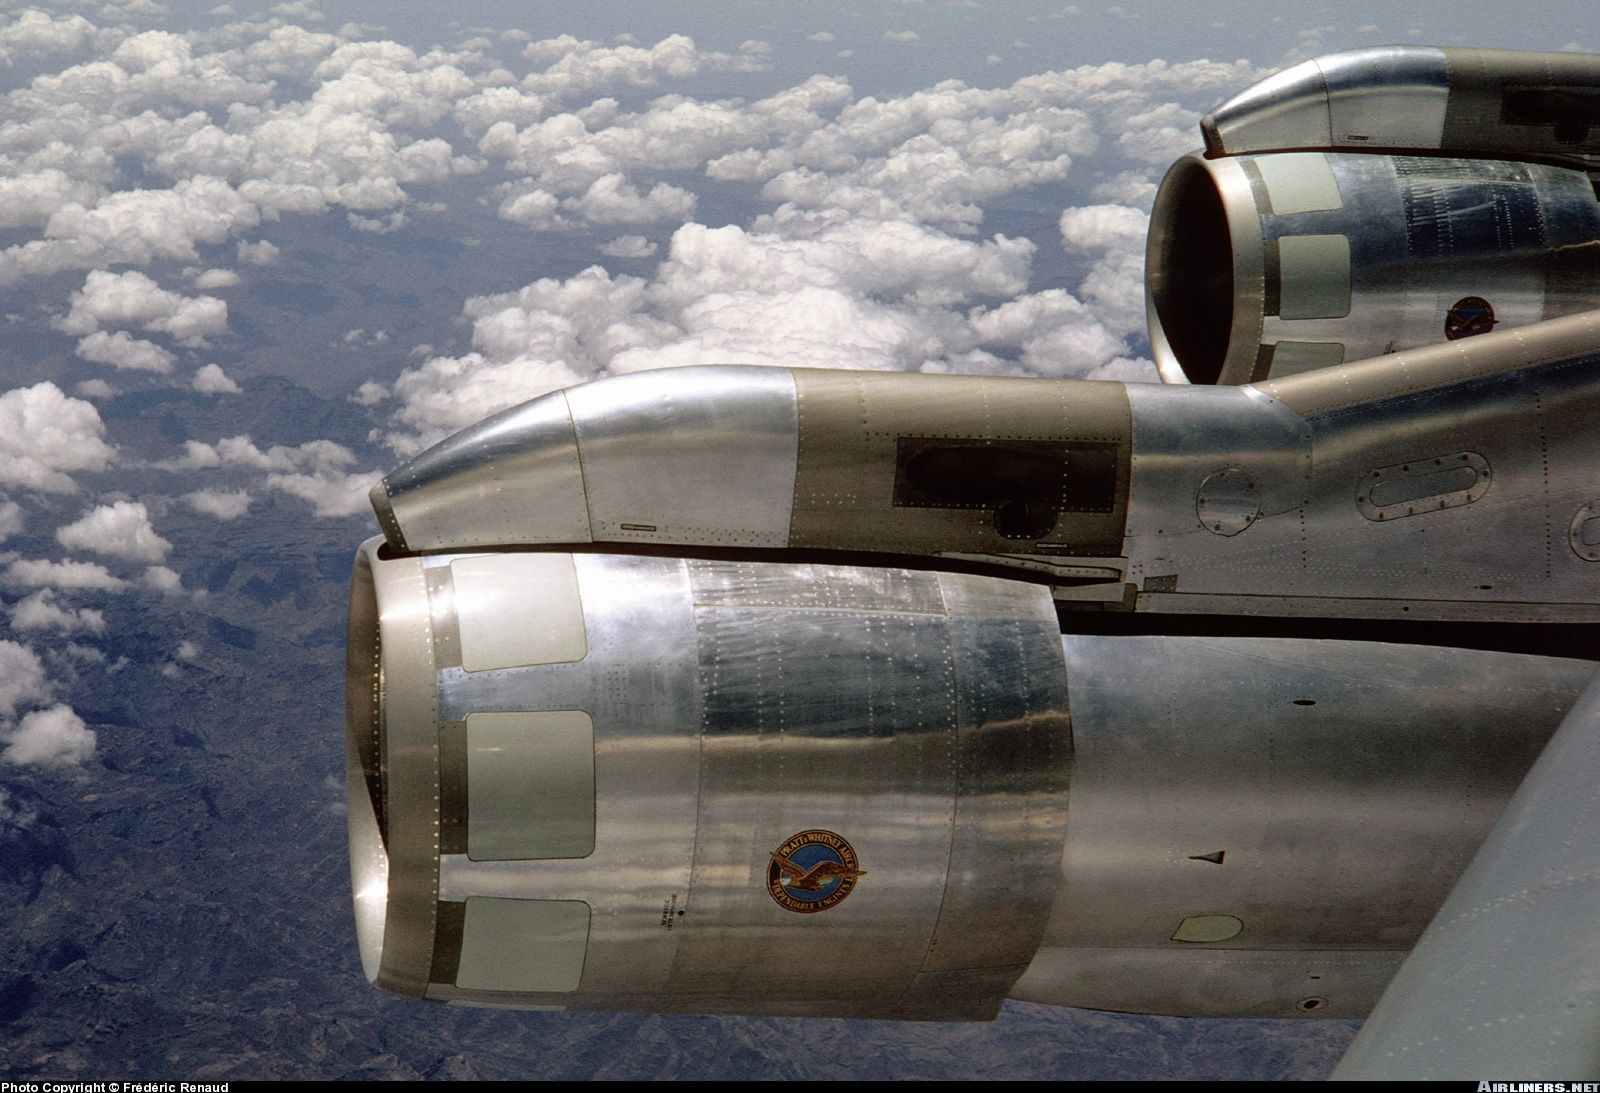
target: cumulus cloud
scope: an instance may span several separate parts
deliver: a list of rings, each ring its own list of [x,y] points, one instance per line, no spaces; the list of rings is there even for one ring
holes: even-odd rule
[[[109,383],[101,379],[96,378],[79,382],[74,389],[77,394],[90,398],[108,398],[116,393]]]
[[[71,296],[69,313],[60,321],[60,329],[70,334],[89,334],[107,326],[140,325],[144,330],[170,334],[181,344],[192,346],[202,344],[205,338],[223,333],[227,327],[227,304],[219,298],[207,296],[189,298],[162,288],[149,276],[136,270],[115,274],[102,270],[89,272],[83,288]]]
[[[78,488],[68,472],[104,470],[115,454],[103,440],[104,424],[93,404],[65,396],[53,383],[45,382],[29,387],[10,390],[0,395],[0,483],[53,492],[70,492]]]
[[[105,194],[104,188],[92,180],[76,178],[57,168],[44,169],[0,179],[0,228],[39,228],[48,223],[53,215],[67,205],[90,206],[98,202]]]
[[[63,704],[28,713],[13,727],[0,734],[6,745],[0,753],[0,760],[17,765],[29,765],[59,769],[79,767],[94,757],[97,740],[96,735],[71,707]]]
[[[886,31],[882,36],[885,41],[900,43],[915,43],[921,41],[921,36],[914,30],[905,29]]]
[[[543,69],[524,78],[519,85],[524,92],[567,98],[615,87],[648,88],[668,79],[685,80],[707,71],[761,72],[769,66],[761,54],[733,54],[699,49],[691,38],[674,34],[645,49],[627,44],[611,47],[565,35],[528,44],[522,52],[526,59]]]
[[[66,633],[83,631],[96,634],[105,633],[105,624],[103,613],[95,609],[63,607],[56,602],[55,593],[49,589],[40,589],[18,601],[11,609],[10,624],[17,631],[50,630]]]
[[[251,496],[247,490],[205,489],[185,494],[182,499],[197,511],[223,521],[231,521],[247,513],[252,502]]]
[[[653,256],[658,251],[658,244],[638,235],[624,235],[599,246],[600,253],[610,257],[629,259],[639,259]]]
[[[614,172],[595,180],[581,196],[567,199],[562,206],[579,215],[588,222],[598,224],[638,224],[669,218],[681,220],[692,214],[696,203],[695,195],[681,188],[659,182],[644,194],[626,182],[623,175]]]
[[[80,50],[91,44],[97,28],[80,14],[58,18],[37,10],[26,10],[17,17],[16,21],[0,28],[0,60],[8,64],[23,58],[37,58]]]
[[[259,209],[220,178],[205,176],[185,178],[166,190],[131,190],[114,193],[91,208],[72,201],[53,213],[44,228],[45,238],[0,249],[0,285],[9,285],[71,269],[97,269],[114,265],[145,266],[160,261],[197,262],[197,244],[222,242],[235,233],[260,222]]]
[[[368,495],[372,487],[382,476],[378,471],[347,473],[326,469],[320,469],[309,473],[271,474],[263,480],[266,487],[300,498],[311,505],[316,515],[327,517],[343,517],[366,513],[369,509]]]
[[[222,289],[237,286],[242,280],[236,272],[229,270],[217,268],[202,271],[194,276],[193,281],[195,287],[204,290]]]
[[[279,259],[280,251],[277,246],[265,240],[254,242],[239,241],[237,248],[237,258],[242,264],[254,266],[266,266],[274,263]]]
[[[1068,249],[1085,251],[1096,257],[1079,287],[1080,295],[1094,307],[1098,320],[1126,338],[1146,329],[1143,296],[1145,240],[1148,232],[1149,215],[1141,209],[1118,205],[1099,205],[1069,208],[1060,215],[1059,226],[1063,243]],[[1140,378],[1154,379],[1154,371]]]
[[[144,502],[117,501],[109,505],[98,506],[79,520],[57,529],[56,540],[69,550],[86,551],[134,561],[157,562],[164,560],[172,545],[155,531]]]
[[[168,567],[159,565],[148,567],[145,571],[143,578],[143,584],[152,590],[168,594],[179,592],[182,588],[180,574]]]
[[[16,502],[8,500],[0,500],[0,542],[19,533],[23,529],[25,522],[22,507]]]
[[[176,359],[173,354],[152,342],[135,338],[123,330],[110,334],[103,331],[97,331],[79,340],[75,348],[75,354],[82,359],[95,363],[107,364],[119,370],[147,371],[162,374],[171,373]]]
[[[381,474],[376,471],[351,471],[357,457],[347,448],[328,440],[316,440],[294,447],[278,445],[262,450],[249,436],[224,437],[214,445],[188,440],[181,458],[156,466],[169,471],[190,471],[233,467],[261,472],[259,480],[263,487],[305,500],[319,516],[336,517],[354,515],[367,509],[367,493]],[[226,491],[197,491],[184,497],[191,506],[222,519],[230,519],[222,513],[239,502],[229,499]]]
[[[197,370],[191,384],[194,390],[206,394],[240,394],[241,389],[235,381],[228,377],[221,367],[214,363],[208,363]]]
[[[119,591],[127,588],[129,583],[113,575],[98,563],[36,559],[18,559],[8,563],[4,577],[7,584],[29,588],[88,589],[110,591]]]
[[[0,639],[0,717],[11,718],[20,707],[38,704],[50,699],[52,692],[42,661],[29,647],[13,641]]]

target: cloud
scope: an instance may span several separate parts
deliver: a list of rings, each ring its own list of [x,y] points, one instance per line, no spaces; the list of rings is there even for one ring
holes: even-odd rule
[[[915,43],[921,41],[921,36],[913,29],[885,31],[882,40],[899,43]]]
[[[329,440],[316,440],[294,447],[277,445],[263,450],[245,435],[223,438],[214,445],[188,440],[179,459],[156,465],[159,469],[182,472],[229,467],[263,471],[258,481],[265,488],[297,497],[309,503],[317,516],[342,517],[366,511],[368,490],[382,476],[380,471],[350,471],[357,457],[348,449]],[[222,514],[241,502],[230,498],[227,491],[215,490],[190,493],[183,498],[193,507],[222,519],[233,518]],[[248,507],[248,495],[242,504]]]
[[[220,243],[233,234],[260,222],[259,208],[218,177],[199,176],[183,179],[167,190],[131,190],[114,193],[91,208],[75,202],[64,205],[51,216],[44,229],[45,238],[0,249],[0,284],[9,285],[71,269],[96,269],[115,265],[146,266],[159,261],[198,262],[197,243]]]
[[[30,765],[58,769],[79,767],[94,757],[97,740],[96,735],[69,705],[58,705],[28,713],[12,728],[0,735],[7,745],[0,753],[0,760],[18,765]]]
[[[143,578],[144,585],[152,590],[168,594],[180,592],[182,588],[180,575],[169,567],[157,565],[146,568]]]
[[[588,222],[596,224],[639,224],[665,219],[683,220],[692,215],[696,202],[695,195],[678,187],[659,182],[644,194],[628,184],[620,173],[612,173],[595,180],[582,195],[563,202],[563,208],[576,213]]]
[[[317,516],[342,517],[366,513],[369,508],[368,496],[372,487],[382,476],[380,472],[374,471],[350,474],[324,469],[310,473],[272,474],[266,477],[265,486],[292,495],[308,502]]]
[[[208,363],[197,370],[191,384],[194,390],[206,394],[241,394],[241,388],[216,363]]]
[[[525,45],[523,57],[544,69],[525,77],[519,86],[525,92],[567,99],[617,86],[649,88],[666,79],[686,80],[706,71],[760,72],[769,66],[761,55],[723,53],[699,49],[691,38],[673,34],[648,48],[626,45],[611,47],[565,35]]]
[[[134,561],[158,562],[164,559],[172,546],[155,531],[143,502],[118,501],[108,505],[98,506],[79,520],[57,529],[56,540],[69,550],[86,551]]]
[[[16,502],[8,500],[0,500],[0,542],[21,532],[25,524],[24,514],[21,506]]]
[[[48,168],[38,171],[0,179],[0,228],[41,228],[66,205],[92,206],[105,196],[105,189],[93,181],[76,178],[57,168]]]
[[[95,398],[109,398],[117,392],[104,380],[96,378],[79,382],[74,388],[75,392],[81,396]]]
[[[653,256],[658,251],[658,244],[638,235],[625,235],[603,244],[598,248],[602,254],[611,257],[627,259],[639,259]]]
[[[0,483],[63,494],[78,488],[67,472],[104,470],[115,453],[103,440],[104,424],[93,404],[65,396],[53,383],[45,382],[26,388],[17,388],[0,395]]]
[[[67,633],[82,631],[98,634],[105,633],[105,624],[103,613],[97,610],[84,608],[75,609],[62,607],[55,602],[55,592],[49,589],[41,589],[18,601],[11,609],[10,626],[17,631],[38,630],[51,630]]]
[[[1098,320],[1125,338],[1144,332],[1146,321],[1143,294],[1145,245],[1150,216],[1141,209],[1117,205],[1098,205],[1065,209],[1058,220],[1064,246],[1071,250],[1083,250],[1097,256],[1078,288],[1082,297],[1093,306]]]
[[[204,290],[220,289],[237,286],[242,280],[236,272],[224,269],[216,268],[205,270],[197,274],[193,279],[195,287]]]
[[[253,502],[248,490],[204,489],[185,494],[182,499],[197,511],[224,521],[230,521],[245,515]]]
[[[13,641],[0,639],[0,717],[11,718],[20,707],[42,703],[51,699],[52,690],[41,660],[29,647]]]
[[[114,576],[102,566],[96,563],[72,561],[54,561],[38,559],[18,559],[9,563],[4,574],[5,581],[12,585],[30,588],[87,589],[119,591],[130,587],[128,582]]]
[[[274,263],[279,259],[280,251],[277,246],[265,240],[254,242],[240,241],[237,246],[237,258],[242,264],[254,266],[266,266]]]
[[[79,340],[74,353],[82,359],[95,363],[108,364],[119,370],[136,370],[165,374],[172,372],[176,358],[173,354],[152,342],[132,337],[125,331],[118,331],[113,334],[97,331]]]
[[[141,325],[145,330],[172,335],[181,345],[201,345],[205,338],[223,333],[227,328],[227,305],[223,300],[211,296],[187,297],[161,288],[152,278],[136,270],[115,274],[100,269],[89,273],[82,289],[72,294],[69,311],[59,325],[65,333],[88,334],[107,326]]]
[[[14,22],[0,28],[0,59],[8,64],[20,59],[40,58],[54,54],[78,51],[91,44],[97,28],[81,15],[74,15],[58,19],[38,10],[28,10],[21,13]]]

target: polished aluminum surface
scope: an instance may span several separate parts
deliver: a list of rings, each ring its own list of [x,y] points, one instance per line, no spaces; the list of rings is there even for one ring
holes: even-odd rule
[[[1054,893],[1071,748],[1064,671],[1047,589],[993,578],[905,570],[575,554],[588,652],[581,660],[468,671],[460,662],[461,611],[474,608],[452,588],[461,555],[377,561],[380,583],[392,570],[428,596],[427,633],[438,656],[406,668],[405,687],[431,681],[432,756],[396,758],[383,772],[387,785],[410,778],[407,793],[388,793],[391,838],[399,819],[434,833],[435,860],[413,877],[406,909],[390,905],[388,917],[439,923],[427,947],[407,950],[409,990],[421,975],[429,998],[519,1005],[969,1019],[990,1017],[1037,947]],[[526,712],[530,733],[554,715],[589,718],[594,731],[594,852],[583,856],[511,861],[505,847],[540,843],[500,830],[490,860],[475,860],[462,833],[474,828],[465,726],[486,715]],[[571,993],[513,989],[506,971],[489,993],[457,984],[454,962],[468,960],[481,983],[483,938],[494,933],[463,911],[473,899],[502,900],[505,921],[543,922],[544,912],[514,901],[580,903],[591,909],[581,981]],[[866,873],[848,899],[822,913],[796,917],[766,891],[771,853],[797,831],[821,828],[849,839]],[[495,824],[512,811],[502,778],[480,786]],[[366,740],[368,707],[356,703],[349,739]],[[537,604],[530,607],[503,625],[538,625]],[[371,674],[353,669],[352,694],[364,695]],[[551,959],[568,969],[571,953],[557,946]],[[386,933],[380,944],[385,965],[395,962]]]
[[[794,488],[798,422],[794,379],[786,368],[697,367],[631,374],[574,387],[566,393],[577,431],[593,537],[597,541],[698,544],[751,547],[779,547],[787,545]]]
[[[1600,279],[1589,255],[1600,235],[1600,208],[1588,176],[1582,171],[1535,163],[1309,152],[1181,160],[1165,178],[1153,209],[1147,278],[1152,346],[1164,379],[1243,384],[1329,363],[1351,361],[1600,307]],[[1225,231],[1232,255],[1213,244]]]
[[[556,392],[509,409],[458,433],[417,456],[386,477],[372,494],[385,534],[395,549],[431,550],[516,543],[589,541],[591,535],[575,432],[564,393]]]
[[[1592,469],[1600,463],[1600,435],[1584,424],[1600,411],[1600,323],[1591,313],[1241,389],[1129,385],[1134,431],[1127,540],[1128,580],[1140,587],[1140,610],[1393,617],[1569,621],[1598,618],[1591,564],[1567,544],[1575,512],[1595,500]],[[1206,480],[1229,467],[1245,471],[1260,491],[1260,516],[1232,535],[1220,535],[1196,515]],[[1405,483],[1400,467],[1462,461],[1474,471],[1470,484],[1442,474],[1436,495],[1424,475]]]
[[[425,990],[434,929],[434,898],[438,873],[437,747],[431,618],[421,563],[415,559],[379,560],[381,538],[365,542],[356,557],[347,663],[347,770],[352,879],[363,965],[370,982],[395,993],[421,996]]]
[[[1600,683],[1592,683],[1559,728],[1333,1074],[1343,1080],[1422,1079],[1479,1079],[1488,1074],[1514,1074],[1530,1080],[1563,1081],[1600,1075],[1600,1046],[1595,1017],[1600,997],[1600,803],[1595,773],[1600,767]]]
[[[1039,955],[1012,995],[1029,1000],[1142,1012],[1266,1016],[1361,1015],[1435,911],[1534,758],[1594,671],[1590,662],[1504,653],[1331,640],[1077,635],[1063,635],[1071,696],[1075,755],[1059,890]],[[1229,916],[1243,924],[1236,934],[1209,943],[1174,940],[1174,932],[1191,916]]]
[[[1437,48],[1387,46],[1337,53],[1300,63],[1276,73],[1222,103],[1200,122],[1210,153],[1216,156],[1279,149],[1357,147],[1435,149],[1441,147],[1449,89],[1445,52]]]
[[[1293,149],[1440,150],[1465,154],[1556,157],[1578,160],[1600,153],[1600,134],[1592,124],[1594,101],[1600,91],[1600,58],[1582,53],[1543,53],[1480,49],[1384,46],[1331,54],[1284,69],[1224,102],[1200,122],[1210,156]]]

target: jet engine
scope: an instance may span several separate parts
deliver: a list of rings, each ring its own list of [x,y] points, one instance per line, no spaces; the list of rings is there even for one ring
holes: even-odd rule
[[[1167,174],[1154,204],[1147,256],[1147,300],[1153,354],[1168,382],[1245,384],[1600,307],[1600,199],[1591,173],[1600,144],[1600,91],[1593,57],[1405,47],[1340,54],[1296,66],[1228,101],[1202,122],[1207,151],[1183,158]]]
[[[1058,618],[1048,586],[986,575],[913,568],[537,550],[398,555],[374,538],[358,554],[352,592],[348,671],[349,818],[358,931],[365,973],[381,988],[438,1001],[515,1006],[952,1020],[993,1018],[1005,997],[1146,1012],[1243,1015],[1362,1014],[1372,1003],[1592,670],[1587,660],[1341,640],[1108,635]]]
[[[1151,339],[1168,385],[717,366],[609,377],[507,409],[414,457],[371,492],[382,533],[357,552],[349,608],[346,729],[352,874],[361,963],[379,988],[439,1002],[518,1007],[956,1020],[993,1018],[1006,997],[1113,1010],[1205,1016],[1359,1016],[1371,1008],[1470,862],[1473,891],[1512,891],[1456,917],[1492,923],[1526,891],[1473,855],[1596,671],[1600,311],[1592,253],[1600,225],[1587,157],[1600,150],[1597,60],[1405,48],[1323,58],[1257,85],[1205,120],[1207,150],[1174,166],[1157,197],[1149,247]]]

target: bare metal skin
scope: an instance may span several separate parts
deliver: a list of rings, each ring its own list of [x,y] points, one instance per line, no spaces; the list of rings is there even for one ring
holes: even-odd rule
[[[982,1021],[1012,999],[1180,1015],[1363,1016],[1391,990],[1340,1076],[1595,1076],[1600,1048],[1584,1023],[1597,1000],[1593,777],[1600,705],[1585,694],[1600,650],[1600,266],[1592,156],[1600,153],[1600,57],[1392,47],[1307,61],[1228,100],[1201,124],[1207,150],[1178,163],[1157,195],[1149,252],[1150,333],[1164,385],[738,367],[689,368],[616,377],[553,393],[485,420],[397,468],[371,495],[383,534],[361,546],[352,583],[347,718],[352,866],[363,967],[382,989],[444,1003]],[[1476,1000],[1464,1013],[1438,985],[1471,980]]]

